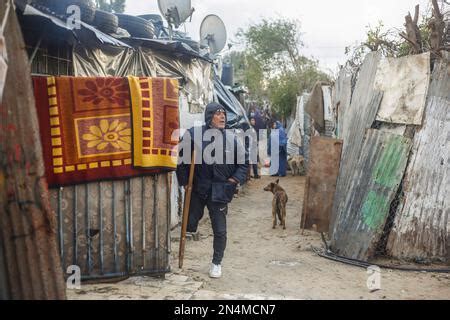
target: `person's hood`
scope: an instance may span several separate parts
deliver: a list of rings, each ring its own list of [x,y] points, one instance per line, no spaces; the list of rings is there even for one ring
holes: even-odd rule
[[[206,106],[205,113],[205,122],[208,128],[209,127],[210,127],[212,121],[215,113],[219,110],[221,109],[226,110],[225,107],[224,107],[218,103],[214,102],[212,102]]]

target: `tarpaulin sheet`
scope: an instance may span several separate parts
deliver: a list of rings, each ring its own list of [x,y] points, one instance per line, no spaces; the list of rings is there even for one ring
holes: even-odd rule
[[[227,112],[227,126],[230,128],[237,128],[245,130],[249,128],[249,120],[245,110],[240,103],[236,97],[226,87],[221,81],[218,76],[214,76],[214,84],[215,94],[217,94],[218,102],[224,106]]]

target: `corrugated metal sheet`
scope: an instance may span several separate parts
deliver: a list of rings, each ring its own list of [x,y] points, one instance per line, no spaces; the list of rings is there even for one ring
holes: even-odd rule
[[[2,260],[6,263],[7,287],[7,296],[12,299],[31,299],[35,300],[48,299],[65,299],[65,287],[60,260],[58,255],[56,239],[56,221],[50,209],[47,186],[44,178],[44,169],[38,123],[35,108],[28,59],[15,12],[11,9],[4,32],[9,59],[9,66],[2,105],[0,103],[0,208],[0,218],[1,240],[4,251]],[[0,17],[4,17],[6,1],[0,1]]]
[[[350,107],[352,94],[352,74],[344,67],[340,72],[337,80],[333,89],[332,103],[337,113],[337,126],[336,130],[338,138],[342,138],[342,131],[345,119],[345,111]]]
[[[330,234],[332,234],[335,221],[339,219],[338,213],[341,212],[345,197],[351,184],[354,170],[359,160],[364,137],[366,130],[372,127],[382,99],[382,93],[374,90],[373,85],[378,65],[381,57],[378,53],[370,53],[367,56],[361,68],[352,99],[350,107],[345,112],[345,120],[343,125],[342,138],[344,141],[340,172],[337,185],[332,217],[330,225]]]
[[[51,190],[51,204],[57,213],[59,225],[59,246],[64,268],[73,265],[80,266],[83,279],[110,277],[125,275],[152,274],[161,274],[169,272],[170,236],[170,191],[169,184],[170,174],[152,176],[120,181],[95,183]]]
[[[419,129],[414,138],[413,151],[405,178],[403,200],[398,210],[388,245],[388,253],[395,257],[405,259],[437,259],[446,261],[450,263],[449,251],[450,237],[449,215],[450,211],[450,186],[449,175],[450,161],[449,157],[450,143],[450,62],[442,60],[437,65],[434,71],[428,97],[425,118],[423,127]]]
[[[386,58],[379,65],[375,81],[375,89],[383,92],[383,99],[376,120],[390,123],[422,125],[426,98],[430,79],[430,52],[423,54],[398,58]]]
[[[339,169],[343,142],[339,140],[321,137],[313,137],[311,143],[311,155],[308,173],[309,183],[308,185],[307,198],[304,205],[306,206],[302,220],[303,229],[314,230],[317,232],[328,232],[329,228],[329,223],[332,211],[333,202]]]
[[[411,140],[401,136],[371,129],[367,131],[358,163],[353,169],[352,179],[349,188],[345,190],[345,197],[339,212],[332,237],[331,246],[333,252],[346,257],[366,261],[373,256],[384,229],[391,205],[396,195],[403,177],[411,147]]]

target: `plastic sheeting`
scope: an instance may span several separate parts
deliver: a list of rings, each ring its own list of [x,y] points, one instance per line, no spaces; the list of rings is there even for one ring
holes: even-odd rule
[[[218,76],[214,76],[214,87],[216,98],[220,104],[224,106],[227,112],[227,126],[231,129],[240,129],[247,130],[249,127],[249,120],[245,110],[240,103],[236,97],[227,89]]]
[[[305,95],[297,97],[297,105],[296,109],[295,118],[292,124],[288,134],[288,154],[293,155],[298,155],[300,152],[300,148],[304,145],[303,138],[304,134],[305,136],[304,123],[304,118],[305,114],[304,109],[305,102],[309,96],[305,94]]]

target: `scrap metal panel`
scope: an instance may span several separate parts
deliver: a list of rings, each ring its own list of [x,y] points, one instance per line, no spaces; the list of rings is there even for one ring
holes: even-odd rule
[[[308,173],[309,182],[307,191],[308,197],[304,204],[306,207],[302,219],[303,229],[314,230],[317,232],[328,232],[330,217],[332,212],[333,202],[339,170],[343,141],[334,139],[321,137],[313,137],[311,144],[311,155]]]
[[[142,274],[163,274],[169,272],[170,268],[169,260],[170,246],[170,202],[169,174],[163,174],[150,177],[143,177],[117,181],[93,183],[51,190],[51,204],[57,213],[60,250],[64,268],[73,265],[80,266],[82,279],[105,278]]]
[[[398,58],[386,58],[379,65],[375,81],[375,88],[380,91],[383,91],[383,99],[376,120],[390,123],[401,124],[422,125],[425,104],[428,88],[430,81],[430,52],[423,54]]]
[[[388,217],[391,204],[397,193],[403,177],[411,147],[411,140],[401,136],[377,130],[369,129],[364,141],[358,164],[354,167],[350,187],[346,190],[343,205],[338,213],[338,219],[335,226],[331,244],[332,251],[348,258],[357,259],[366,261],[374,256],[378,244],[382,235]]]
[[[351,184],[354,170],[359,160],[364,137],[366,130],[372,127],[382,99],[382,93],[374,90],[373,85],[377,69],[381,56],[377,53],[370,53],[367,56],[361,68],[352,99],[350,107],[345,112],[346,119],[343,128],[341,137],[344,142],[341,163],[340,174],[338,179],[331,223],[330,224],[330,234],[332,234],[335,221],[339,220],[338,212],[342,212],[342,207],[344,204],[344,200]]]
[[[413,151],[405,178],[403,199],[398,209],[392,232],[388,244],[388,253],[396,258],[409,259],[436,259],[450,263],[449,251],[450,237],[449,219],[450,207],[450,187],[449,174],[450,160],[449,156],[450,144],[450,62],[442,60],[437,65],[434,72],[427,102],[424,124],[422,128],[418,130],[414,138]]]
[[[346,116],[345,111],[350,107],[352,95],[352,74],[344,68],[340,72],[337,80],[333,89],[332,104],[336,111],[337,115],[337,130],[336,130],[338,138],[342,138],[342,130]]]

